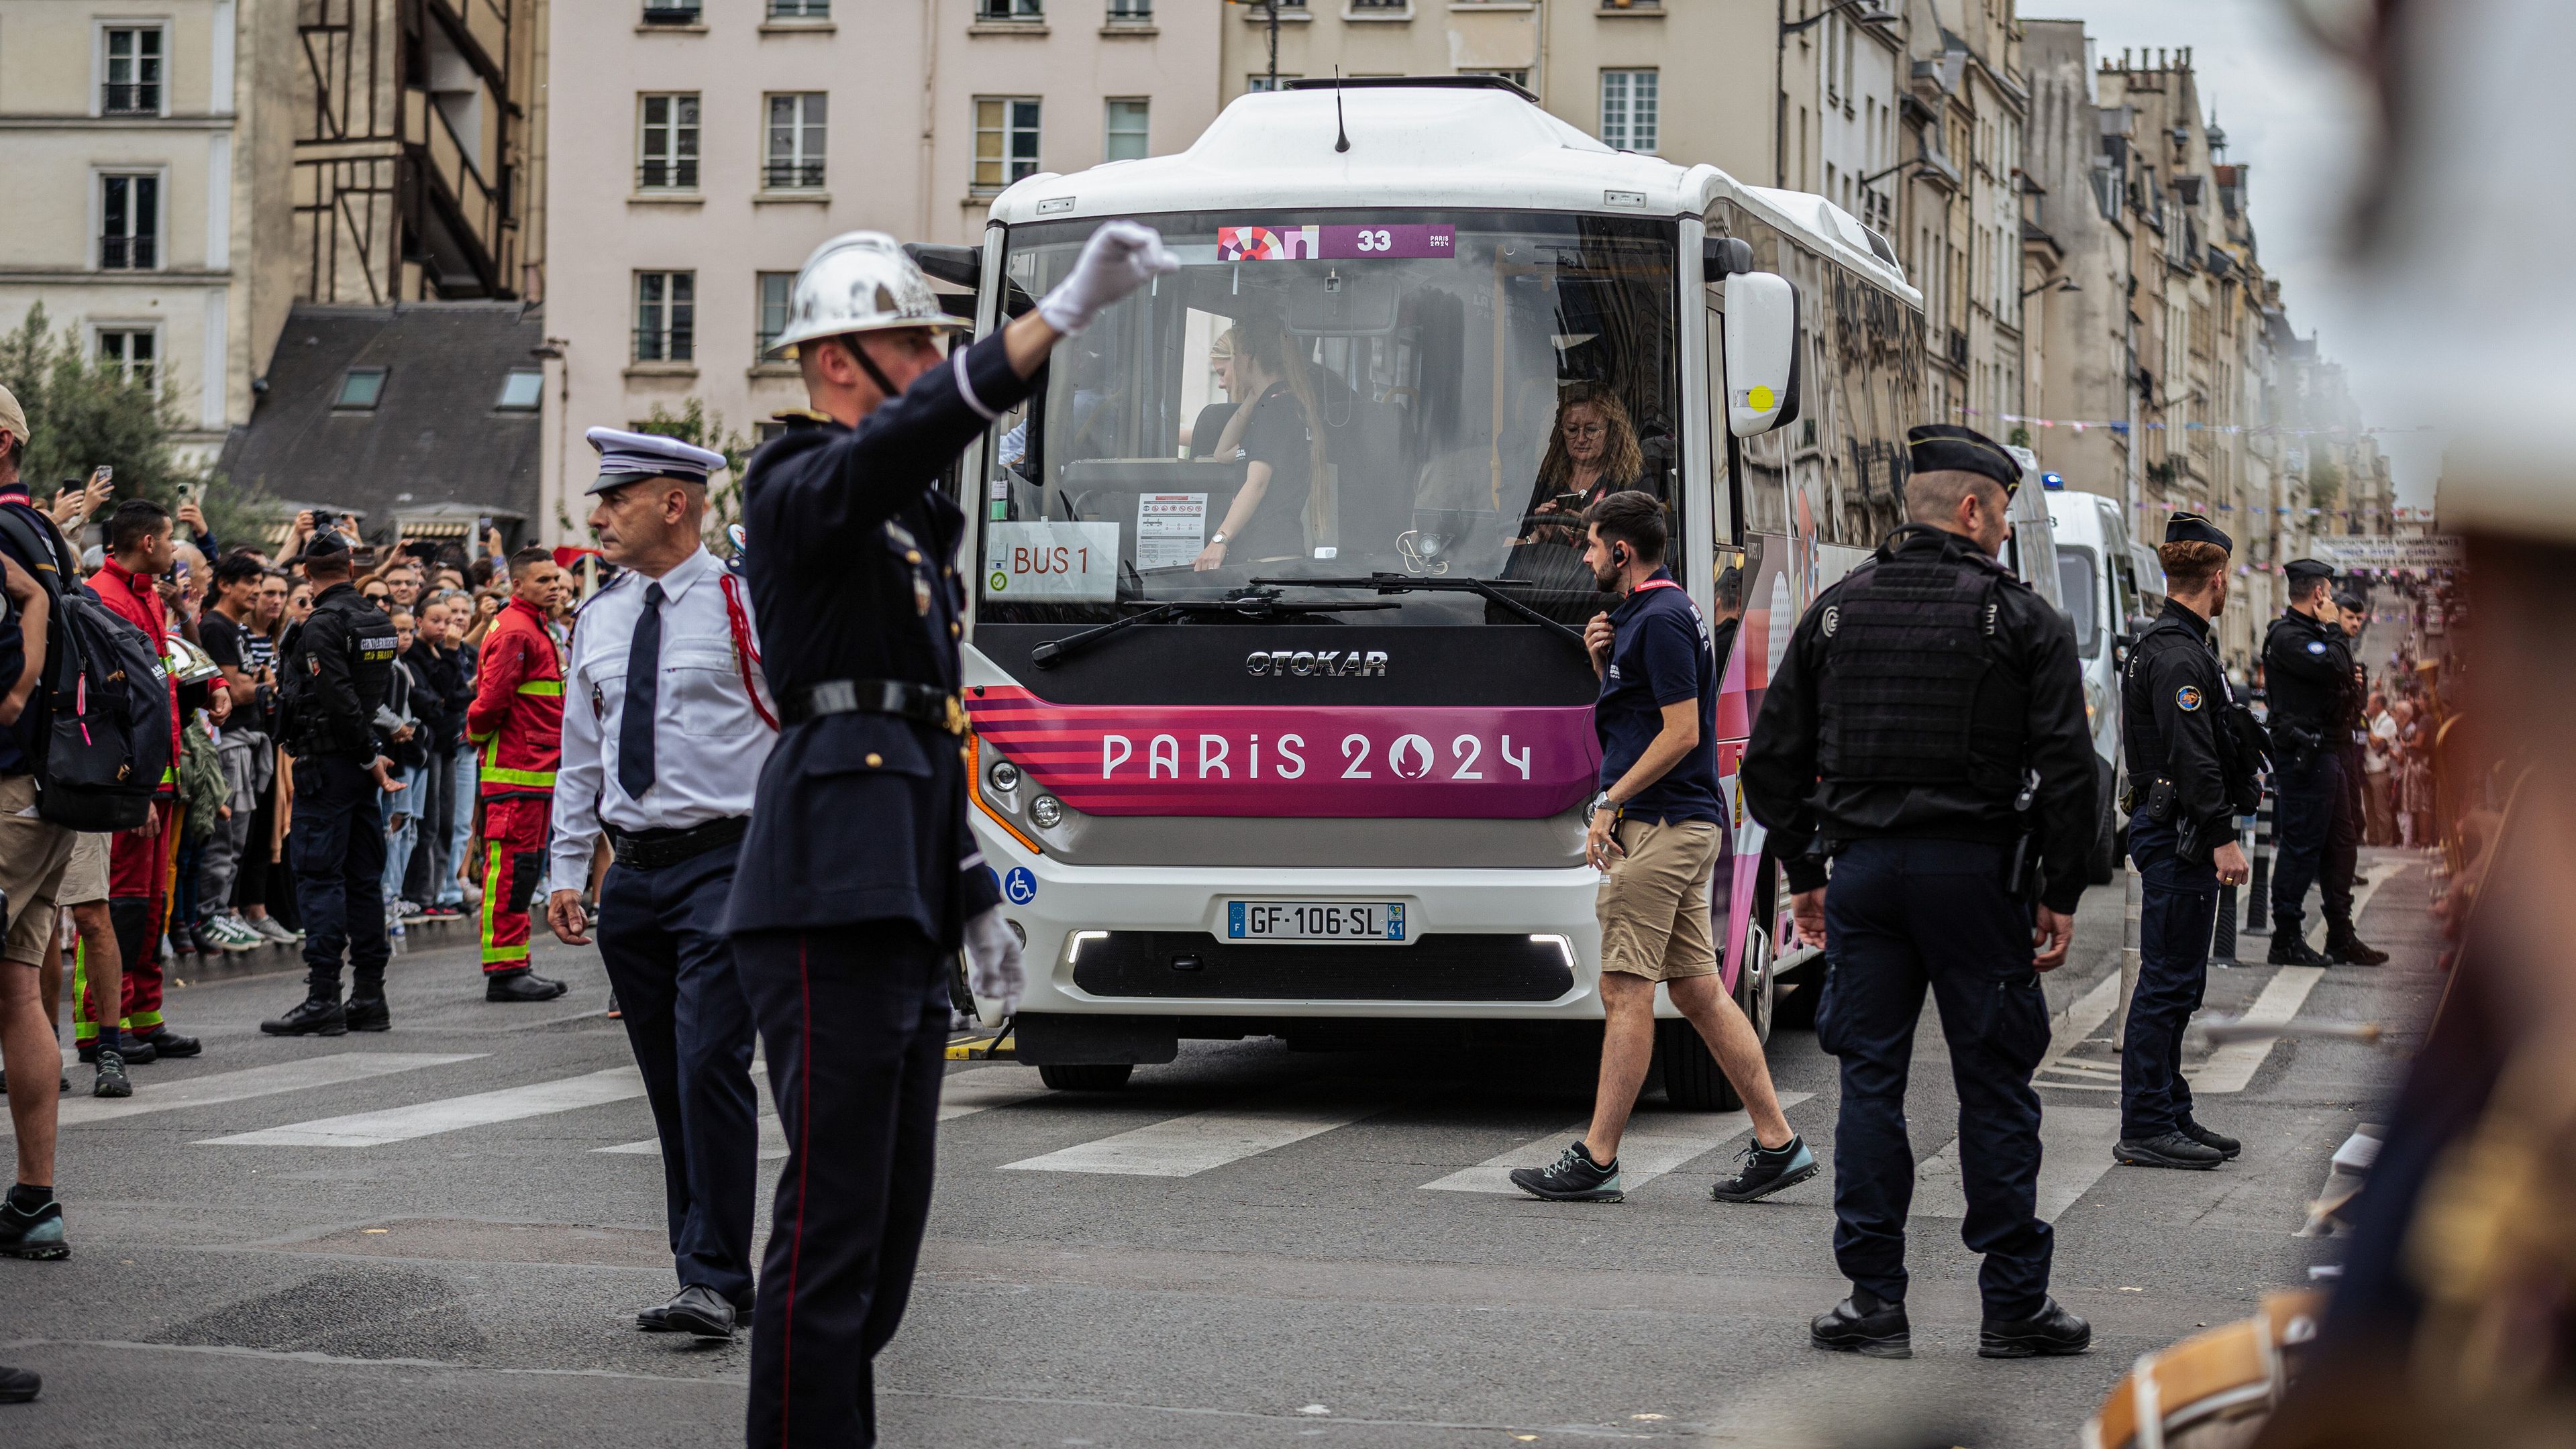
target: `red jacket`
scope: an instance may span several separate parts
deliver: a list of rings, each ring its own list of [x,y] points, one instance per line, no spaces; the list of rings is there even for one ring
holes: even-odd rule
[[[488,799],[551,793],[560,759],[564,673],[562,649],[552,624],[532,606],[514,598],[498,614],[480,646],[476,695],[467,712],[467,738],[480,745],[480,796]]]
[[[162,660],[170,704],[171,761],[159,783],[158,794],[168,797],[176,793],[176,768],[181,756],[180,717],[176,679],[167,673],[169,631],[166,610],[151,576],[136,576],[109,559],[85,581],[111,610],[144,632],[151,642],[156,656]]]

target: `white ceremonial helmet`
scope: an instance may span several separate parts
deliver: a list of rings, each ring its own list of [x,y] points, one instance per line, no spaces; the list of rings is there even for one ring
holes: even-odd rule
[[[2502,533],[2576,544],[2576,431],[2569,426],[2576,379],[2576,269],[2569,266],[2567,238],[2576,232],[2576,188],[2564,184],[2568,156],[2576,153],[2576,108],[2565,103],[2564,59],[2576,50],[2576,7],[2563,0],[2404,0],[2377,10],[2302,0],[2311,9],[2342,17],[2352,32],[2339,36],[2387,105],[2388,131],[2364,175],[2354,261],[2375,343],[2426,418],[2451,434],[2437,503],[2441,530]]]
[[[944,312],[925,275],[889,234],[873,231],[852,231],[826,241],[811,254],[794,280],[787,324],[770,348],[770,356],[792,356],[795,345],[815,339],[861,332],[913,328],[962,329],[969,324]]]

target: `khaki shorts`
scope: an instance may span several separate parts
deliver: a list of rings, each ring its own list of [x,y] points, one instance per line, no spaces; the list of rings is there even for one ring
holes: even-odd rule
[[[5,893],[8,922],[4,958],[27,965],[42,965],[56,948],[57,897],[75,842],[75,832],[34,816],[35,785],[31,775],[0,776],[0,893]]]
[[[62,907],[67,908],[109,900],[111,893],[111,858],[113,835],[105,832],[85,832],[78,835],[57,899]]]
[[[1711,882],[1721,843],[1718,825],[1707,821],[1677,821],[1665,824],[1630,819],[1620,824],[1617,838],[1627,854],[1614,860],[1599,889],[1595,908],[1602,936],[1602,970],[1636,975],[1652,981],[1669,981],[1714,974],[1719,969],[1711,918]]]

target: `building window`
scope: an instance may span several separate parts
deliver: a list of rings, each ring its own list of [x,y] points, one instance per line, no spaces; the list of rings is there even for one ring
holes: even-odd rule
[[[159,179],[154,175],[108,175],[101,177],[101,231],[100,266],[105,270],[149,270],[158,267]]]
[[[1152,0],[1108,0],[1107,18],[1114,22],[1150,22],[1153,17]]]
[[[541,406],[544,373],[538,368],[512,368],[507,371],[495,407],[504,411],[535,411]]]
[[[762,272],[757,275],[757,326],[755,359],[765,359],[786,327],[790,311],[793,285],[796,274],[791,272]]]
[[[768,0],[767,16],[772,19],[828,19],[830,15],[830,0]]]
[[[1141,98],[1107,100],[1103,157],[1105,161],[1141,159],[1149,155],[1149,100]]]
[[[650,25],[691,25],[699,23],[701,16],[700,0],[644,0],[642,15],[643,23]]]
[[[699,183],[699,96],[692,94],[649,94],[641,96],[641,126],[638,148],[637,188],[645,190],[695,190]]]
[[[1658,144],[1658,106],[1659,72],[1652,69],[1601,71],[1601,140],[1613,148],[1644,153],[1654,153]]]
[[[157,333],[150,328],[101,328],[97,334],[97,357],[102,364],[113,368],[130,381],[147,385],[154,381],[157,358]]]
[[[107,115],[157,115],[161,111],[163,30],[157,26],[143,27],[114,27],[103,30],[103,85],[100,111]]]
[[[1404,11],[1410,6],[1410,0],[1347,0],[1353,10],[1381,10]]]
[[[1039,171],[1040,102],[1033,98],[978,97],[975,101],[976,130],[972,187],[989,194]]]
[[[1261,93],[1274,89],[1271,77],[1265,72],[1253,74],[1247,78],[1246,93]],[[1276,78],[1278,89],[1285,89],[1288,82],[1302,78],[1300,73],[1290,72],[1280,72]]]
[[[978,0],[978,18],[987,21],[1034,21],[1044,19],[1043,0]]]
[[[770,189],[811,189],[823,186],[825,178],[825,140],[827,97],[824,93],[792,93],[769,95],[763,185]]]
[[[345,372],[333,404],[336,409],[373,410],[380,401],[387,376],[387,369],[383,367],[352,367]]]
[[[645,271],[636,273],[635,360],[639,362],[685,362],[694,360],[694,271]]]

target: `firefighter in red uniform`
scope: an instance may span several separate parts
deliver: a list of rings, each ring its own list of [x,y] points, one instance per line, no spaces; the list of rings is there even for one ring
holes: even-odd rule
[[[488,1002],[542,1002],[564,994],[566,985],[529,969],[531,902],[543,900],[552,794],[560,755],[564,663],[562,638],[551,620],[564,580],[549,550],[531,546],[511,555],[511,596],[481,645],[476,697],[467,713],[467,736],[479,745],[480,794],[486,859],[481,938]]]
[[[179,757],[179,689],[170,682],[171,767],[165,771],[146,825],[111,837],[110,913],[124,965],[119,1015],[126,1035],[152,1044],[158,1057],[192,1057],[202,1050],[200,1041],[171,1032],[162,1018],[163,964],[160,946],[170,899],[182,823],[174,773]],[[167,654],[168,615],[156,583],[176,562],[171,515],[160,503],[131,498],[120,505],[106,527],[107,558],[86,582],[108,608],[144,632],[159,653]],[[100,1003],[77,1001],[75,1033],[83,1041],[82,1060],[95,1057]]]

